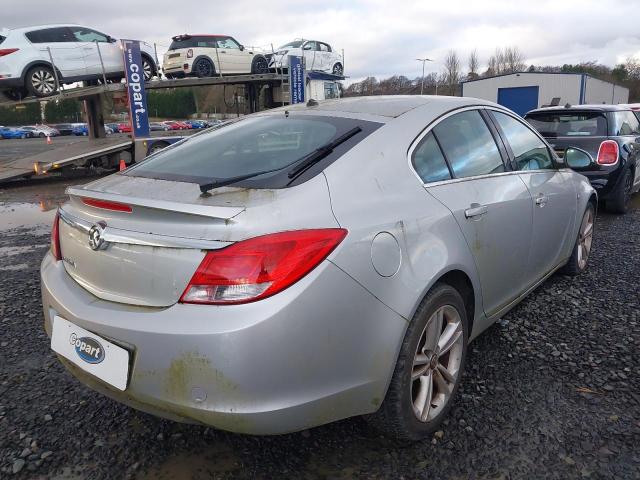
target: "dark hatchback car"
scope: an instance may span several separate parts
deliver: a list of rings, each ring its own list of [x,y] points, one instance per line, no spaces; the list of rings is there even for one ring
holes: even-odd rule
[[[74,133],[74,126],[73,124],[63,123],[65,124],[60,124],[54,125],[54,129],[55,127],[60,133],[60,135],[65,136],[73,135]]]
[[[566,162],[571,168],[588,177],[592,185],[598,193],[599,201],[604,201],[607,209],[616,213],[625,213],[632,193],[640,190],[640,123],[638,114],[626,105],[578,105],[561,107],[549,107],[532,110],[525,115],[525,119],[545,137],[559,156],[563,156],[568,148]],[[589,154],[584,155],[580,150]]]

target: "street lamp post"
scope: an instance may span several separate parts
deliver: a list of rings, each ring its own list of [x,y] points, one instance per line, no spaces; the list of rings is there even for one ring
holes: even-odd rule
[[[420,95],[424,94],[423,93],[424,85],[424,80],[425,64],[427,61],[431,62],[435,61],[429,58],[418,58],[415,60],[422,62],[422,71],[421,88]],[[437,94],[437,81],[436,83],[436,96]]]

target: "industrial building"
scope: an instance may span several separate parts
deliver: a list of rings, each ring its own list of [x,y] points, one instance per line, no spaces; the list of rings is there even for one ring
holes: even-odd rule
[[[628,88],[595,78],[587,74],[572,73],[521,72],[516,73],[500,75],[462,82],[462,95],[489,100],[500,104],[521,115],[531,110],[545,105],[586,104],[611,104],[628,103],[629,93]]]

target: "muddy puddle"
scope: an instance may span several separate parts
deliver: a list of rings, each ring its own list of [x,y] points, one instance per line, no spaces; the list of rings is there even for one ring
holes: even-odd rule
[[[52,201],[41,201],[37,203],[16,202],[6,203],[0,202],[0,233],[19,228],[26,228],[33,229],[33,234],[45,234],[49,232],[59,203]],[[12,252],[3,252],[9,254]]]

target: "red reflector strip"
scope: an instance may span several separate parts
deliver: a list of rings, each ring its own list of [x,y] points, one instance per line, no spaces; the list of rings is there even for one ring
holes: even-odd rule
[[[8,49],[0,49],[0,57],[8,55],[15,52],[19,50],[18,48],[10,48]]]
[[[128,213],[132,212],[131,206],[124,204],[116,202],[102,200],[90,198],[82,198],[83,203],[89,206],[106,210],[116,211]]]

